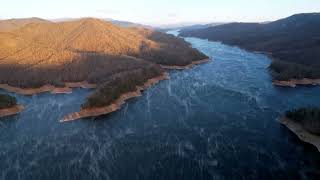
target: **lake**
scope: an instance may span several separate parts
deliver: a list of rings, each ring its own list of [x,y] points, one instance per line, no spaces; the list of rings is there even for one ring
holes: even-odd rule
[[[170,71],[170,80],[163,81],[144,92],[142,97],[133,99],[126,103],[120,111],[95,119],[87,119],[66,123],[59,123],[59,119],[69,113],[79,110],[80,106],[92,91],[77,88],[72,94],[54,95],[47,93],[31,96],[10,95],[17,97],[19,103],[24,105],[28,108],[19,115],[5,118],[0,121],[0,179],[55,179],[81,179],[85,180],[94,179],[161,179],[165,180],[192,179],[320,179],[320,154],[315,147],[302,142],[277,120],[286,110],[306,106],[320,106],[320,87],[279,88],[272,85],[268,67],[271,61],[267,56],[214,42],[195,38],[184,38],[195,47],[210,57],[211,62],[183,71]],[[168,32],[174,35],[178,32]]]

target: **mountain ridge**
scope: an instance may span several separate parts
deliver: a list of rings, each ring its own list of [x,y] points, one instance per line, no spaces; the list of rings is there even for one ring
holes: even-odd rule
[[[149,29],[141,28],[123,28],[112,24],[103,20],[91,18],[85,18],[77,21],[54,23],[31,23],[17,29],[7,32],[0,32],[0,83],[7,87],[30,88],[38,88],[47,85],[64,88],[66,82],[87,82],[91,84],[97,84],[97,89],[90,98],[90,106],[106,106],[114,100],[121,96],[121,93],[125,93],[129,91],[134,91],[136,86],[140,85],[151,79],[162,75],[165,71],[160,65],[182,66],[191,64],[195,61],[206,59],[205,55],[190,46],[190,44],[179,38]],[[99,91],[102,87],[104,91]]]
[[[305,13],[303,14],[298,14],[272,22],[264,24],[256,23],[232,23],[209,28],[191,31],[181,31],[181,36],[192,36],[207,39],[214,41],[219,41],[231,45],[235,45],[253,51],[265,52],[270,53],[274,61],[270,67],[273,71],[273,76],[275,80],[283,80],[307,78],[320,78],[320,17],[320,13]]]
[[[33,17],[29,18],[17,18],[2,20],[0,20],[0,32],[5,32],[17,29],[23,27],[25,25],[32,23],[51,23],[51,21],[43,19],[36,17]]]

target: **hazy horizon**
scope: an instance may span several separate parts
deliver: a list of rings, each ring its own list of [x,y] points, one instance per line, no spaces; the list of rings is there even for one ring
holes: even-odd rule
[[[259,0],[255,1],[243,0],[227,0],[222,2],[217,0],[205,0],[200,3],[188,0],[184,1],[180,0],[172,1],[167,0],[159,1],[138,0],[133,2],[126,0],[119,0],[115,3],[110,0],[92,0],[88,2],[71,0],[65,3],[63,0],[49,1],[32,0],[27,2],[22,2],[17,0],[5,1],[0,8],[1,12],[0,19],[37,17],[45,19],[52,19],[75,18],[84,17],[107,18],[124,21],[128,21],[138,23],[155,26],[160,26],[176,24],[194,24],[198,23],[203,24],[213,22],[259,22],[272,21],[299,13],[304,13],[319,12],[320,6],[320,1],[298,0],[282,0],[281,2],[274,0]]]

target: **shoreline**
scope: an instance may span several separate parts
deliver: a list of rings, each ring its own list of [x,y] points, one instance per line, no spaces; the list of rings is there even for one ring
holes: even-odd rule
[[[71,94],[73,88],[94,89],[98,86],[95,84],[88,83],[87,81],[82,81],[80,82],[64,82],[65,86],[66,87],[57,87],[53,85],[49,84],[47,84],[37,88],[21,88],[13,86],[6,84],[0,84],[0,89],[2,89],[8,92],[15,93],[20,95],[24,95],[29,96],[37,94],[46,93],[48,92],[52,94]],[[168,70],[183,70],[192,68],[197,65],[209,62],[211,58],[206,58],[206,59],[195,61],[188,65],[182,66],[172,65],[174,66],[160,65],[161,68]]]
[[[308,143],[316,147],[320,153],[320,136],[315,135],[310,133],[303,128],[299,123],[297,123],[290,119],[286,118],[281,118],[280,121],[280,123],[287,127],[290,130],[296,135],[298,136],[298,138],[304,142]]]
[[[137,90],[123,94],[116,100],[111,104],[107,106],[87,109],[83,109],[78,112],[71,113],[63,117],[59,122],[67,122],[76,120],[84,118],[95,117],[108,114],[116,111],[120,109],[123,104],[128,100],[137,97],[142,96],[142,91],[149,88],[154,85],[160,82],[160,81],[169,79],[169,73],[165,71],[159,76],[152,78],[147,81],[141,86],[137,86]],[[98,86],[95,84],[91,84],[86,81],[82,81],[80,82],[64,82],[65,87],[58,87],[48,84],[42,86],[38,88],[20,88],[8,85],[9,84],[0,84],[0,89],[2,89],[9,92],[18,94],[23,95],[31,95],[49,92],[49,93],[54,94],[71,94],[73,88],[77,88],[92,89],[96,88]],[[190,64],[185,66],[170,66],[160,65],[161,68],[169,70],[181,70],[188,69],[192,68],[197,65],[209,62],[211,58],[207,58],[202,60],[194,61]],[[22,106],[23,109],[16,113],[20,112],[25,108]]]
[[[198,65],[201,64],[206,63],[210,61],[210,58],[206,58],[206,59],[195,61],[194,61],[190,64],[184,66],[172,65],[174,66],[166,65],[161,65],[160,64],[161,68],[169,70],[183,70],[193,68],[193,67]]]
[[[22,88],[11,86],[7,84],[0,84],[0,89],[2,89],[9,92],[18,94],[23,95],[31,95],[49,92],[52,94],[68,94],[72,93],[72,89],[74,88],[78,88],[91,89],[96,88],[96,84],[91,84],[86,81],[81,81],[83,82],[65,82],[65,87],[57,87],[49,84],[41,86],[42,87],[36,88]]]
[[[168,72],[165,72],[161,75],[150,79],[141,86],[137,86],[137,90],[136,91],[128,92],[124,94],[122,94],[119,98],[109,105],[104,107],[100,107],[85,109],[83,109],[78,112],[71,113],[67,115],[66,115],[59,121],[62,122],[67,122],[74,121],[80,119],[94,117],[96,117],[109,114],[118,110],[122,108],[120,107],[127,102],[126,101],[133,98],[142,96],[142,95],[141,91],[145,90],[158,83],[163,80],[166,80],[170,78]],[[173,70],[180,70],[189,69],[197,65],[205,63],[210,61],[210,58],[208,58],[201,60],[192,62],[191,64],[184,66],[168,66],[160,65],[162,69]]]
[[[108,114],[116,111],[120,109],[122,105],[126,103],[127,100],[137,97],[142,96],[142,91],[147,89],[160,82],[160,81],[169,79],[169,75],[166,71],[161,75],[150,79],[141,86],[137,86],[137,90],[135,91],[128,92],[124,94],[122,94],[119,98],[109,105],[104,107],[100,107],[87,109],[83,109],[78,112],[75,112],[67,115],[63,117],[60,121],[61,122],[68,122],[73,121],[84,118],[95,117]]]
[[[314,79],[304,78],[302,79],[291,79],[287,81],[282,81],[274,80],[272,83],[273,85],[278,86],[286,87],[290,87],[294,88],[300,85],[302,86],[305,85],[313,85],[315,86],[320,85],[320,79]]]
[[[15,106],[8,108],[0,109],[0,118],[14,115],[18,114],[24,110],[25,108],[24,106],[20,105],[15,105]]]

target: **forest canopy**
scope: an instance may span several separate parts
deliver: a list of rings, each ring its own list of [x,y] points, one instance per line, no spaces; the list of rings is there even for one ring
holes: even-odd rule
[[[193,30],[186,29],[181,31],[181,36],[190,36],[208,39],[212,41],[219,41],[230,45],[234,45],[252,51],[264,52],[271,56],[275,60],[270,67],[270,70],[275,71],[273,78],[276,80],[288,80],[296,78],[320,78],[320,13],[309,13],[305,14],[298,14],[272,22],[264,23],[233,23]]]
[[[26,88],[37,88],[48,84],[60,87],[64,87],[66,82],[79,82],[86,81],[90,83],[97,84],[99,88],[88,98],[88,102],[83,105],[84,108],[107,105],[117,98],[123,93],[135,90],[135,87],[142,84],[151,78],[161,75],[164,72],[160,65],[178,65],[183,66],[188,65],[195,61],[206,59],[207,56],[195,49],[188,43],[181,38],[144,28],[123,28],[110,23],[103,20],[91,18],[85,18],[79,20],[55,23],[38,19],[31,19],[32,23],[26,24],[27,20],[15,21],[21,23],[21,26],[11,26],[12,21],[1,21],[0,25],[11,23],[5,31],[0,32],[0,84],[7,84],[15,87]]]
[[[4,94],[0,94],[0,109],[13,107],[14,106],[17,104],[17,101],[15,97],[8,95]]]
[[[320,108],[314,107],[307,107],[309,108],[304,108],[296,109],[289,111],[286,112],[286,117],[292,120],[301,124],[305,129],[311,133],[315,134],[320,135]]]

